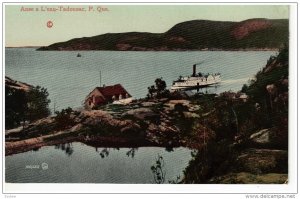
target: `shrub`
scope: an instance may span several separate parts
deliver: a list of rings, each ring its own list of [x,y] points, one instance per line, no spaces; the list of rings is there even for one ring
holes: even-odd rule
[[[72,120],[70,116],[73,111],[72,108],[68,107],[67,109],[62,109],[60,112],[58,111],[55,112],[56,116],[55,119],[57,126],[58,129],[63,129],[70,126],[74,125],[74,121]]]

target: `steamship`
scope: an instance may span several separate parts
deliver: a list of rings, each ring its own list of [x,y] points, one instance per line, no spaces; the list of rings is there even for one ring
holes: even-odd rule
[[[196,72],[196,65],[198,64],[194,64],[193,67],[193,73],[191,76],[185,77],[180,76],[178,79],[178,80],[173,81],[173,83],[171,89],[172,90],[183,90],[196,88],[207,87],[213,85],[219,84],[221,81],[221,77],[220,73],[212,74],[202,74],[200,71],[197,75]]]

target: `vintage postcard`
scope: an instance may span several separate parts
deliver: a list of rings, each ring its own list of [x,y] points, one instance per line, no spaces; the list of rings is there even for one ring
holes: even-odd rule
[[[78,4],[55,3],[33,4],[7,4],[4,7],[5,104],[5,183],[12,185],[16,183],[75,183],[118,184],[287,184],[289,180],[288,142],[289,134],[289,26],[290,6],[283,4],[214,4],[210,5],[202,4]]]

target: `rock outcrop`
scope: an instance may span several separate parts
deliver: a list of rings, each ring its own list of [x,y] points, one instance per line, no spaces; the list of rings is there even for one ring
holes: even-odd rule
[[[238,173],[230,173],[222,176],[216,177],[210,180],[209,183],[211,183],[216,184],[214,183],[223,184],[286,184],[288,178],[288,174],[285,174],[271,173],[259,175],[254,174],[245,172],[242,172]]]
[[[287,173],[287,166],[286,166],[288,162],[288,152],[284,150],[268,149],[259,149],[251,148],[242,152],[238,157],[236,162],[234,166],[237,171],[249,172],[253,174],[274,173]]]
[[[270,141],[271,137],[271,133],[270,129],[263,129],[255,133],[250,136],[250,140],[257,144],[270,144],[271,140]]]
[[[13,89],[21,90],[25,92],[27,92],[33,88],[34,86],[31,85],[26,83],[14,80],[9,77],[5,76],[5,86],[7,86]]]
[[[151,109],[147,108],[136,108],[138,109],[133,109],[128,111],[123,114],[123,117],[130,116],[131,116],[137,119],[143,120],[147,118],[159,117],[158,116],[158,114],[154,113]]]

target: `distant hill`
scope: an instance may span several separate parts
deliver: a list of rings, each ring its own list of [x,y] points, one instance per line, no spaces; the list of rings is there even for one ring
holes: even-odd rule
[[[55,43],[46,47],[42,47],[37,50],[105,50],[128,51],[164,51],[187,50],[231,50],[256,49],[260,50],[267,49],[277,49],[283,46],[283,44],[288,43],[289,37],[289,21],[286,19],[278,19],[274,20],[266,19],[251,19],[239,22],[232,22],[201,20],[194,20],[180,23],[175,25],[171,29],[164,33],[133,32],[123,33],[111,33],[90,37],[77,38],[64,42]]]

